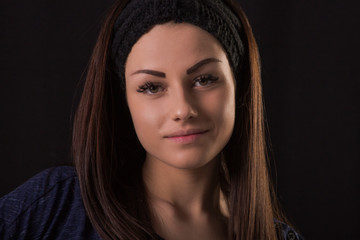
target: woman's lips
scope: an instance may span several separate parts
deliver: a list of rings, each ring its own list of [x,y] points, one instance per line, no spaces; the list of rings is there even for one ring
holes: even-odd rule
[[[186,144],[194,142],[199,138],[208,132],[210,130],[192,130],[188,131],[182,131],[178,133],[171,134],[170,136],[164,137],[170,140],[175,142],[180,143]]]

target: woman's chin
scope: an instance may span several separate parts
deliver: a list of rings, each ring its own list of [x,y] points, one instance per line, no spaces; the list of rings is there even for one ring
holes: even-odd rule
[[[148,157],[147,156],[147,161],[149,160],[154,164],[164,165],[175,169],[188,170],[193,170],[201,168],[209,164],[217,156],[205,156],[208,154],[204,153],[185,153],[183,152],[178,154],[174,154],[173,153],[171,157],[162,157],[156,158],[152,156]]]

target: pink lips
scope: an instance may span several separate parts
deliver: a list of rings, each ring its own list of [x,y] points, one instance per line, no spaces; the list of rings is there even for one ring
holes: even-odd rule
[[[164,137],[175,142],[187,144],[185,143],[191,143],[193,142],[200,137],[205,134],[209,130],[205,130],[189,129],[191,130],[183,131],[178,131],[173,133],[168,136]]]

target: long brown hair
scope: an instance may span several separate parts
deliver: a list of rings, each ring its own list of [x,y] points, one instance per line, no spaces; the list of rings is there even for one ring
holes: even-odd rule
[[[84,206],[91,222],[99,234],[103,239],[155,239],[156,235],[151,225],[150,216],[150,208],[146,198],[141,169],[145,158],[145,152],[137,139],[125,98],[125,93],[113,71],[113,64],[110,58],[114,23],[129,0],[125,0],[114,3],[102,27],[88,67],[85,85],[75,117],[73,131],[73,156],[78,175]],[[230,140],[223,151],[223,167],[220,172],[221,180],[221,189],[227,201],[229,213],[228,232],[228,239],[277,239],[274,219],[282,220],[268,175],[262,93],[258,48],[249,23],[246,16],[238,4],[231,0],[225,0],[230,8],[241,20],[243,27],[241,37],[244,41],[246,52],[241,69],[233,69],[239,75],[235,76],[237,82],[236,93],[236,114],[234,131]]]

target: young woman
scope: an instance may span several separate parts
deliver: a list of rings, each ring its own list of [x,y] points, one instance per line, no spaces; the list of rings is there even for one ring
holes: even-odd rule
[[[102,28],[91,59],[84,89],[74,122],[73,137],[73,153],[76,171],[70,167],[58,167],[41,173],[1,200],[0,225],[0,238],[9,239],[232,239],[300,239],[299,235],[286,224],[278,209],[267,171],[265,136],[258,50],[247,18],[235,1],[205,0],[186,1],[166,0],[134,0],[130,1],[117,1],[112,8]]]

